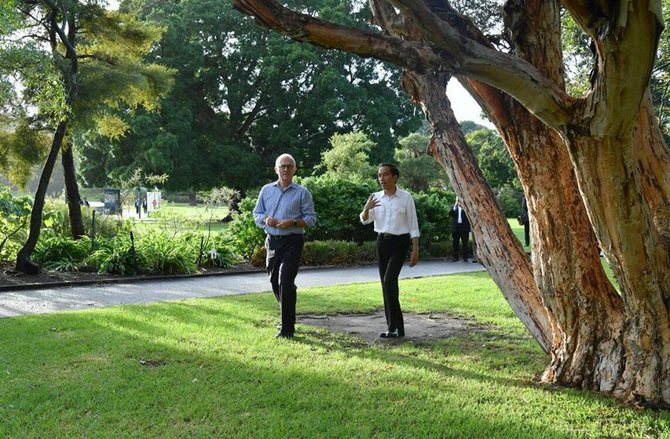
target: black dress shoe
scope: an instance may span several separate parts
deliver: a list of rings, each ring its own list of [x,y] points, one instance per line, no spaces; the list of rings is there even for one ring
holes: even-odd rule
[[[383,332],[380,334],[380,338],[395,338],[404,337],[404,331],[401,331],[397,329],[396,330]]]
[[[275,338],[292,338],[294,337],[294,333],[292,332],[285,332],[280,330],[275,336]]]

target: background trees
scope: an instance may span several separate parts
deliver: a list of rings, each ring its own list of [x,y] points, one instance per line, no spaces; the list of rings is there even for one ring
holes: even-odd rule
[[[396,136],[406,134],[418,126],[418,115],[399,91],[397,84],[398,71],[375,60],[364,60],[345,53],[323,51],[313,47],[292,45],[278,35],[268,32],[252,32],[253,25],[232,11],[230,3],[212,0],[151,2],[140,0],[127,0],[120,5],[122,11],[137,11],[142,19],[163,24],[167,31],[153,52],[153,59],[177,70],[175,87],[165,101],[161,113],[142,114],[126,119],[131,128],[128,136],[120,140],[91,139],[83,150],[82,173],[88,184],[101,185],[128,174],[138,167],[150,173],[171,175],[166,189],[179,190],[198,190],[223,185],[243,190],[271,178],[272,161],[282,152],[291,150],[307,175],[317,165],[333,134],[361,130],[380,146],[372,152],[374,163],[392,158]],[[295,6],[314,13],[346,22],[358,28],[368,28],[369,14],[350,1],[294,1]]]

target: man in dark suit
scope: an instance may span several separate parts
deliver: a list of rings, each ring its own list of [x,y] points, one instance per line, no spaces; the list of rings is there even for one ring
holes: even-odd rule
[[[468,261],[468,243],[469,235],[471,230],[470,223],[461,204],[460,198],[457,195],[456,201],[450,212],[450,216],[452,217],[452,251],[453,261],[458,261],[459,247],[461,247],[462,256],[464,261]]]
[[[518,219],[520,224],[524,226],[524,238],[525,246],[530,246],[529,223],[529,216],[527,202],[525,196],[522,200],[522,204],[521,213]]]

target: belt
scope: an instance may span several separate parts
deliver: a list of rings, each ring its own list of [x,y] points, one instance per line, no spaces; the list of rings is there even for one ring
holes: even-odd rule
[[[266,234],[272,239],[283,239],[301,235],[302,234],[293,233],[292,234],[282,235],[278,235]]]
[[[387,233],[379,233],[378,236],[381,239],[393,239],[409,237],[409,233],[398,235]]]

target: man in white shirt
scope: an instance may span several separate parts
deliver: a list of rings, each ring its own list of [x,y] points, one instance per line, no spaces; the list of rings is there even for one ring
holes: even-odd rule
[[[391,164],[381,164],[378,171],[378,180],[383,190],[370,195],[359,218],[364,225],[374,222],[374,230],[378,233],[377,248],[378,263],[383,295],[387,327],[387,331],[380,333],[381,338],[396,338],[405,336],[403,317],[399,302],[399,296],[398,277],[409,249],[410,240],[412,244],[409,264],[411,268],[419,262],[419,230],[414,201],[408,192],[398,188],[397,184],[400,174],[398,168]]]

